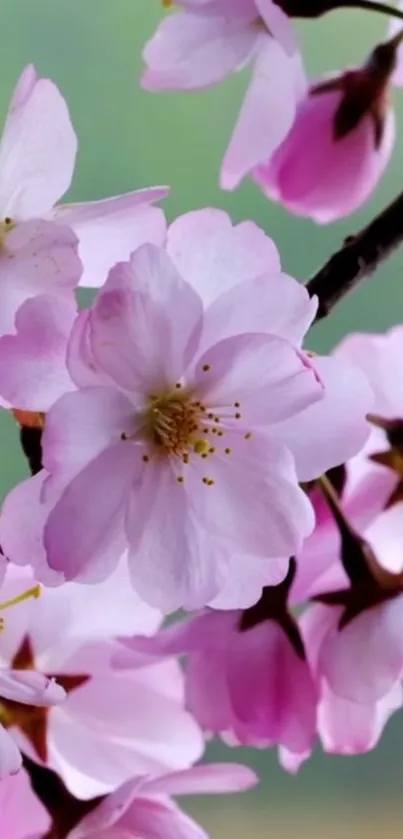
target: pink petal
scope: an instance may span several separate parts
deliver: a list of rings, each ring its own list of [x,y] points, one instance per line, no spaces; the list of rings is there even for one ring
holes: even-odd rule
[[[0,781],[2,782],[8,775],[12,775],[16,773],[20,770],[22,763],[21,753],[8,733],[0,723]]]
[[[248,789],[258,784],[258,779],[254,771],[245,766],[234,763],[219,763],[207,765],[200,765],[192,767],[183,771],[171,773],[146,783],[143,789],[147,794],[183,795],[229,793]]]
[[[327,685],[324,686],[318,714],[318,731],[325,751],[334,754],[352,755],[366,752],[374,748],[377,744],[389,719],[395,711],[401,708],[403,701],[402,687],[400,683],[396,683],[387,694],[377,701],[367,705],[346,700],[335,695]]]
[[[316,691],[308,664],[298,656],[284,632],[276,623],[269,621],[251,630],[237,633],[228,653],[228,681],[234,713],[252,738],[257,737],[281,744],[295,752],[304,752],[312,746],[316,731]]]
[[[66,697],[66,693],[63,688],[54,681],[47,678],[38,672],[17,670],[0,669],[0,696],[8,700],[30,705],[36,705],[45,707],[55,705],[64,701]]]
[[[42,804],[33,792],[28,775],[24,770],[14,777],[4,778],[0,768],[1,785],[0,790],[0,809],[2,820],[2,827],[8,839],[35,839],[45,833],[50,827],[50,817]],[[17,751],[9,736],[5,734],[10,743],[11,749]],[[2,751],[2,737],[0,733],[0,756]],[[18,751],[19,763],[22,762]]]
[[[256,332],[267,333],[286,339],[295,345],[300,345],[315,315],[317,308],[317,300],[309,297],[304,287],[292,278],[282,273],[266,274],[241,283],[221,295],[206,311],[201,342],[203,349],[212,345],[219,333],[221,339],[239,334]]]
[[[18,220],[45,214],[50,211],[53,205],[69,188],[73,174],[77,145],[76,137],[71,123],[67,106],[57,87],[48,79],[38,79],[33,68],[28,66],[21,77],[11,103],[0,147],[0,204],[2,217],[9,216]]]
[[[91,345],[91,309],[86,309],[79,312],[73,325],[67,350],[67,364],[70,375],[75,384],[80,388],[95,387],[106,384],[110,386],[110,381],[97,364],[94,358]]]
[[[373,395],[366,379],[358,369],[338,357],[316,357],[313,362],[324,384],[324,398],[307,407],[300,415],[271,428],[274,437],[286,445],[292,452],[295,458],[298,476],[301,481],[307,481],[316,478],[330,468],[344,462],[358,452],[368,436],[370,428],[365,416],[373,408]]]
[[[271,335],[253,333],[230,337],[220,341],[210,348],[198,361],[194,375],[196,390],[210,408],[232,427],[236,426],[234,405],[240,404],[242,424],[250,428],[256,425],[271,424],[293,417],[305,408],[323,397],[323,388],[312,365],[287,341]]]
[[[183,280],[164,251],[151,245],[144,245],[132,255],[130,263],[122,263],[113,270],[93,312],[91,320],[92,349],[96,361],[109,376],[123,388],[146,395],[156,388],[171,387],[181,376],[194,351],[201,327],[202,307],[200,299],[194,290]],[[177,328],[180,311],[181,329]]]
[[[192,90],[209,86],[218,82],[247,63],[252,56],[258,36],[253,26],[246,26],[244,21],[233,15],[210,14],[208,9],[206,14],[180,13],[165,17],[154,36],[145,47],[143,55],[147,68],[142,78],[142,87],[153,90],[172,89]]]
[[[27,299],[42,294],[50,293],[70,301],[74,300],[73,293],[81,275],[81,264],[77,255],[77,240],[73,232],[68,228],[52,222],[38,220],[19,224],[6,235],[4,248],[0,255],[0,335],[14,332],[14,321],[17,310]]]
[[[296,111],[300,69],[295,58],[288,57],[276,40],[268,36],[261,36],[260,46],[255,65],[253,77],[245,98],[238,121],[224,159],[221,170],[221,188],[231,190],[236,188],[240,182],[254,167],[270,158],[272,154],[287,134],[292,125]]]
[[[40,295],[26,301],[17,311],[15,323],[16,334],[0,337],[0,392],[11,406],[30,411],[47,411],[56,400],[67,391],[74,389],[73,383],[68,373],[66,365],[66,351],[68,338],[76,313],[76,308],[73,301],[59,299],[51,295]]]
[[[144,243],[148,242],[162,246],[166,231],[166,225],[163,211],[149,205],[168,195],[168,187],[154,187],[99,201],[80,204],[68,204],[55,208],[54,218],[70,226],[79,238],[79,253],[84,269],[80,284],[89,287],[98,287],[103,284],[110,268],[117,262],[129,259],[131,253]]]
[[[133,803],[131,807],[124,816],[121,823],[123,828],[127,828],[136,835],[141,836],[145,839],[190,839],[208,839],[207,834],[194,821],[171,802],[151,798],[139,797]]]
[[[3,549],[12,562],[20,566],[32,565],[35,570],[36,579],[50,585],[62,582],[62,578],[49,569],[46,564],[46,557],[43,542],[43,531],[46,520],[54,502],[50,501],[46,503],[43,499],[43,487],[47,475],[43,470],[35,476],[18,484],[7,496],[3,505],[2,514],[0,518],[0,542]],[[24,609],[13,610],[13,614],[23,615]],[[24,520],[24,527],[19,526]]]
[[[344,699],[367,704],[382,698],[390,691],[394,683],[400,678],[403,671],[403,605],[402,596],[367,610],[361,614],[339,632],[336,626],[327,636],[321,648],[320,655],[321,669],[333,692]]]
[[[131,434],[136,409],[126,396],[111,387],[92,387],[66,394],[57,401],[47,415],[45,428],[42,440],[44,466],[50,473],[65,482],[77,474],[85,466],[109,447],[121,443],[122,433]],[[132,449],[126,449],[126,454]]]
[[[281,270],[279,253],[273,241],[253,221],[246,221],[233,226],[230,217],[221,210],[209,208],[187,213],[173,221],[168,230],[167,251],[182,277],[193,286],[202,299],[205,307],[238,284],[269,273],[277,274]],[[267,331],[271,331],[269,320]],[[267,315],[268,319],[272,316],[271,311]]]
[[[132,582],[135,589],[145,601],[167,613],[181,607],[192,609],[206,605],[218,591],[222,582],[226,564],[226,554],[210,537],[209,533],[200,524],[186,491],[186,484],[179,484],[174,469],[167,463],[144,463],[143,475],[131,497],[131,505],[127,520],[127,532],[130,545],[129,563]]]
[[[292,458],[288,450],[273,443],[269,436],[254,432],[251,440],[244,440],[243,436],[225,432],[223,446],[229,446],[232,452],[230,456],[218,453],[206,460],[194,460],[192,469],[188,474],[189,497],[200,522],[207,530],[210,536],[218,538],[227,548],[246,555],[246,563],[248,555],[269,559],[290,555],[300,549],[302,540],[313,529],[313,511],[305,493],[298,487]],[[214,485],[207,485],[201,480],[204,475],[214,480]]]
[[[230,551],[225,582],[219,593],[209,604],[213,609],[224,610],[245,609],[255,604],[259,600],[263,586],[277,585],[285,578],[288,568],[288,559],[257,559],[252,556],[239,555]]]
[[[125,506],[131,484],[135,476],[133,461],[124,442],[120,442],[107,448],[86,466],[68,485],[52,510],[45,526],[44,541],[48,565],[54,570],[62,572],[67,580],[77,579],[87,582],[102,582],[112,573],[125,547],[124,522]]]
[[[403,390],[396,387],[395,366],[399,361],[403,348],[403,326],[396,326],[382,334],[360,333],[349,335],[336,348],[337,357],[341,356],[353,364],[365,374],[374,392],[375,401],[372,409],[374,413],[393,419],[398,416],[403,416]]]
[[[297,39],[293,23],[277,3],[272,0],[254,0],[261,16],[272,36],[277,40],[284,51],[289,55],[293,55],[297,48]]]

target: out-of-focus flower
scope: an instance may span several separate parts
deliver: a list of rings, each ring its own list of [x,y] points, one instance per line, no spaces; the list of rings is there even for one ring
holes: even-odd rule
[[[149,205],[167,195],[167,189],[158,187],[90,203],[54,206],[69,188],[73,175],[77,146],[77,141],[66,104],[58,89],[49,79],[39,78],[34,67],[30,64],[24,70],[13,93],[0,145],[0,242],[10,226],[19,226],[21,222],[34,219],[56,219],[74,230],[79,240],[79,254],[84,266],[82,285],[98,286],[103,282],[109,268],[118,260],[127,258],[133,248],[144,242],[162,243],[165,232],[165,223],[162,211]]]
[[[305,89],[305,80],[292,26],[278,4],[270,0],[214,0],[208,3],[197,0],[180,0],[178,12],[167,15],[146,47],[143,54],[147,67],[142,79],[143,87],[152,90],[191,90],[203,88],[219,83],[227,76],[253,62],[253,77],[245,98],[238,121],[223,162],[221,173],[221,186],[232,190],[253,167],[267,159],[283,139],[293,123],[297,103]]]
[[[69,371],[79,390],[61,397],[48,414],[43,438],[44,472],[37,480],[17,487],[5,504],[0,525],[0,541],[11,560],[49,566],[67,578],[93,582],[106,578],[128,545],[131,578],[141,597],[164,611],[204,606],[220,593],[227,581],[231,553],[244,561],[274,559],[294,553],[314,525],[308,500],[297,481],[310,479],[357,451],[368,433],[365,417],[373,401],[365,378],[342,359],[311,359],[301,349],[301,340],[316,310],[305,289],[280,272],[278,255],[271,241],[250,222],[233,229],[225,214],[207,211],[183,217],[170,228],[166,251],[146,244],[133,254],[130,263],[118,263],[91,310],[79,316],[70,347]],[[21,537],[15,526],[24,505],[25,534]],[[228,609],[251,604],[242,602],[227,602]]]
[[[144,839],[208,839],[207,834],[191,819],[183,813],[171,799],[171,795],[217,794],[247,790],[258,782],[253,771],[244,766],[236,764],[212,764],[197,767],[152,778],[146,776],[135,778],[110,795],[97,807],[69,834],[68,839],[136,839],[140,836]]]
[[[0,806],[2,835],[8,839],[42,839],[50,827],[50,819],[48,813],[33,793],[27,774],[22,770],[17,775],[2,779],[0,785]]]
[[[170,662],[123,673],[115,671],[112,661],[115,652],[114,635],[135,630],[153,632],[161,616],[140,601],[130,587],[123,564],[105,586],[95,586],[90,589],[71,584],[55,589],[44,589],[38,600],[27,600],[8,610],[4,628],[0,636],[0,660],[2,667],[13,669],[0,680],[0,719],[16,745],[33,760],[45,764],[59,773],[71,792],[80,798],[90,798],[110,791],[133,775],[185,768],[199,758],[203,750],[203,739],[196,723],[183,707],[183,678],[179,667]],[[27,573],[10,568],[1,594],[11,598],[27,585]],[[45,675],[55,677],[58,684],[50,683],[50,693],[56,690],[68,693],[61,707],[33,707],[35,703],[46,705],[48,698]]]
[[[295,214],[312,217],[317,223],[327,223],[354,212],[371,194],[378,184],[392,153],[395,137],[395,115],[389,103],[389,90],[396,59],[397,42],[392,41],[377,47],[364,66],[312,83],[306,97],[299,105],[295,121],[287,136],[271,158],[254,170],[253,176],[267,196],[280,202]]]
[[[316,735],[316,710],[318,695],[305,653],[297,623],[287,608],[288,593],[295,573],[295,565],[291,563],[288,575],[281,585],[265,588],[258,602],[248,610],[223,612],[207,610],[195,617],[178,623],[161,631],[151,638],[121,639],[125,648],[117,658],[118,666],[130,666],[132,654],[135,661],[139,655],[156,658],[186,655],[186,694],[187,706],[207,732],[221,735],[229,744],[263,747],[282,746],[295,755],[303,755],[310,752]]]

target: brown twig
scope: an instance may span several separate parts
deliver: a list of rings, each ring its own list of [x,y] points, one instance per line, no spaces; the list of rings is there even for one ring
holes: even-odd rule
[[[319,303],[316,322],[327,316],[338,302],[357,287],[360,282],[375,271],[403,241],[403,192],[367,226],[357,234],[347,238],[342,246],[308,282],[306,287],[311,296],[317,295]]]

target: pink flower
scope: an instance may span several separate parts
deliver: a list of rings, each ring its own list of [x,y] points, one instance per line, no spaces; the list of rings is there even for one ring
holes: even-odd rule
[[[322,665],[323,659],[322,643],[326,641],[327,634],[335,631],[341,610],[318,605],[308,609],[301,619],[301,627],[312,670],[316,676],[320,698],[318,709],[318,733],[325,752],[348,755],[364,753],[372,749],[376,746],[391,715],[403,706],[403,690],[399,681],[393,683],[390,688],[378,699],[374,698],[368,702],[356,701],[334,692],[331,685],[325,676]],[[360,667],[358,659],[355,664]]]
[[[29,779],[25,772],[21,771],[15,776],[2,779],[0,785],[0,801],[1,827],[3,835],[9,839],[41,839],[50,827],[50,820],[47,812],[32,791]]]
[[[132,654],[153,657],[187,655],[186,678],[187,706],[207,732],[219,734],[232,745],[245,745],[261,747],[283,746],[294,754],[304,754],[311,749],[316,733],[316,690],[296,624],[285,612],[280,619],[272,607],[277,601],[277,589],[265,589],[258,605],[246,611],[205,611],[198,616],[161,631],[152,638],[121,639],[128,649],[117,657],[117,663],[121,666],[130,665]]]
[[[278,5],[270,0],[217,0],[207,3],[196,0],[181,0],[179,13],[167,15],[146,47],[143,54],[147,67],[142,80],[143,87],[152,90],[195,90],[213,85],[252,62],[254,67],[252,81],[247,92],[236,127],[222,165],[221,184],[224,189],[233,189],[253,167],[267,159],[286,135],[294,120],[296,105],[305,88],[305,80],[293,33],[292,25]]]
[[[237,792],[248,789],[256,784],[257,778],[252,770],[237,764],[212,764],[197,767],[152,778],[146,776],[135,778],[110,795],[97,807],[69,834],[68,839],[99,839],[109,837],[115,839],[136,839],[140,836],[144,839],[201,839],[207,839],[205,832],[191,819],[183,813],[171,799],[172,795],[191,795],[203,793],[214,794],[226,792]]]
[[[168,662],[123,672],[117,671],[112,662],[116,649],[113,639],[115,635],[135,631],[153,632],[161,619],[158,613],[141,603],[129,586],[125,569],[122,564],[105,586],[95,586],[88,589],[73,584],[43,591],[40,599],[23,602],[8,611],[4,630],[0,636],[0,661],[2,666],[12,668],[0,680],[0,717],[5,725],[9,742],[14,743],[33,760],[46,765],[58,772],[71,792],[78,797],[87,799],[110,791],[134,775],[186,768],[202,755],[204,745],[200,730],[194,720],[183,708],[183,676],[174,662]],[[17,595],[27,584],[27,573],[11,569],[1,594],[6,597]],[[52,693],[63,690],[52,682],[44,694],[47,683],[43,674],[55,676],[68,695],[61,706],[41,709],[32,706],[59,700]]]
[[[39,78],[33,66],[29,65],[24,70],[13,93],[0,146],[0,230],[10,221],[18,224],[29,219],[54,218],[73,228],[80,242],[80,254],[84,267],[82,283],[89,286],[100,285],[110,267],[119,259],[126,258],[134,247],[146,241],[162,243],[165,232],[163,212],[148,205],[168,194],[165,188],[150,189],[91,203],[54,206],[69,188],[73,175],[77,146],[77,141],[65,102],[56,86],[48,79]]]
[[[391,42],[377,48],[364,66],[312,84],[306,97],[299,105],[295,121],[287,136],[271,158],[254,170],[254,177],[267,196],[280,202],[295,214],[312,217],[317,223],[328,223],[353,212],[366,201],[378,184],[392,153],[395,137],[395,117],[388,101],[388,88],[393,67],[396,46]]]
[[[299,347],[316,305],[295,281],[279,272],[279,259],[272,242],[250,222],[233,229],[227,217],[217,211],[206,211],[181,218],[169,229],[167,252],[149,245],[137,249],[130,262],[116,265],[93,308],[79,317],[70,347],[69,370],[79,390],[61,397],[48,414],[43,440],[45,473],[37,480],[16,488],[5,505],[0,526],[0,543],[14,562],[47,565],[67,578],[93,582],[106,578],[127,546],[132,582],[143,598],[164,611],[202,606],[219,594],[227,579],[231,552],[243,562],[286,556],[296,551],[313,525],[311,508],[297,480],[309,480],[356,451],[367,434],[366,414],[373,401],[365,380],[343,360],[308,358]],[[23,505],[26,534],[20,534],[14,523],[20,520]]]

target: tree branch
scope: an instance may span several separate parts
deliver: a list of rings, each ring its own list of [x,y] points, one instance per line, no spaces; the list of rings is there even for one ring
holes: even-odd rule
[[[378,267],[403,241],[403,191],[391,204],[366,227],[357,234],[349,237],[345,240],[344,244],[308,282],[306,287],[310,296],[317,295],[319,300],[316,322],[327,316],[338,302],[357,287],[360,282],[374,272]]]

